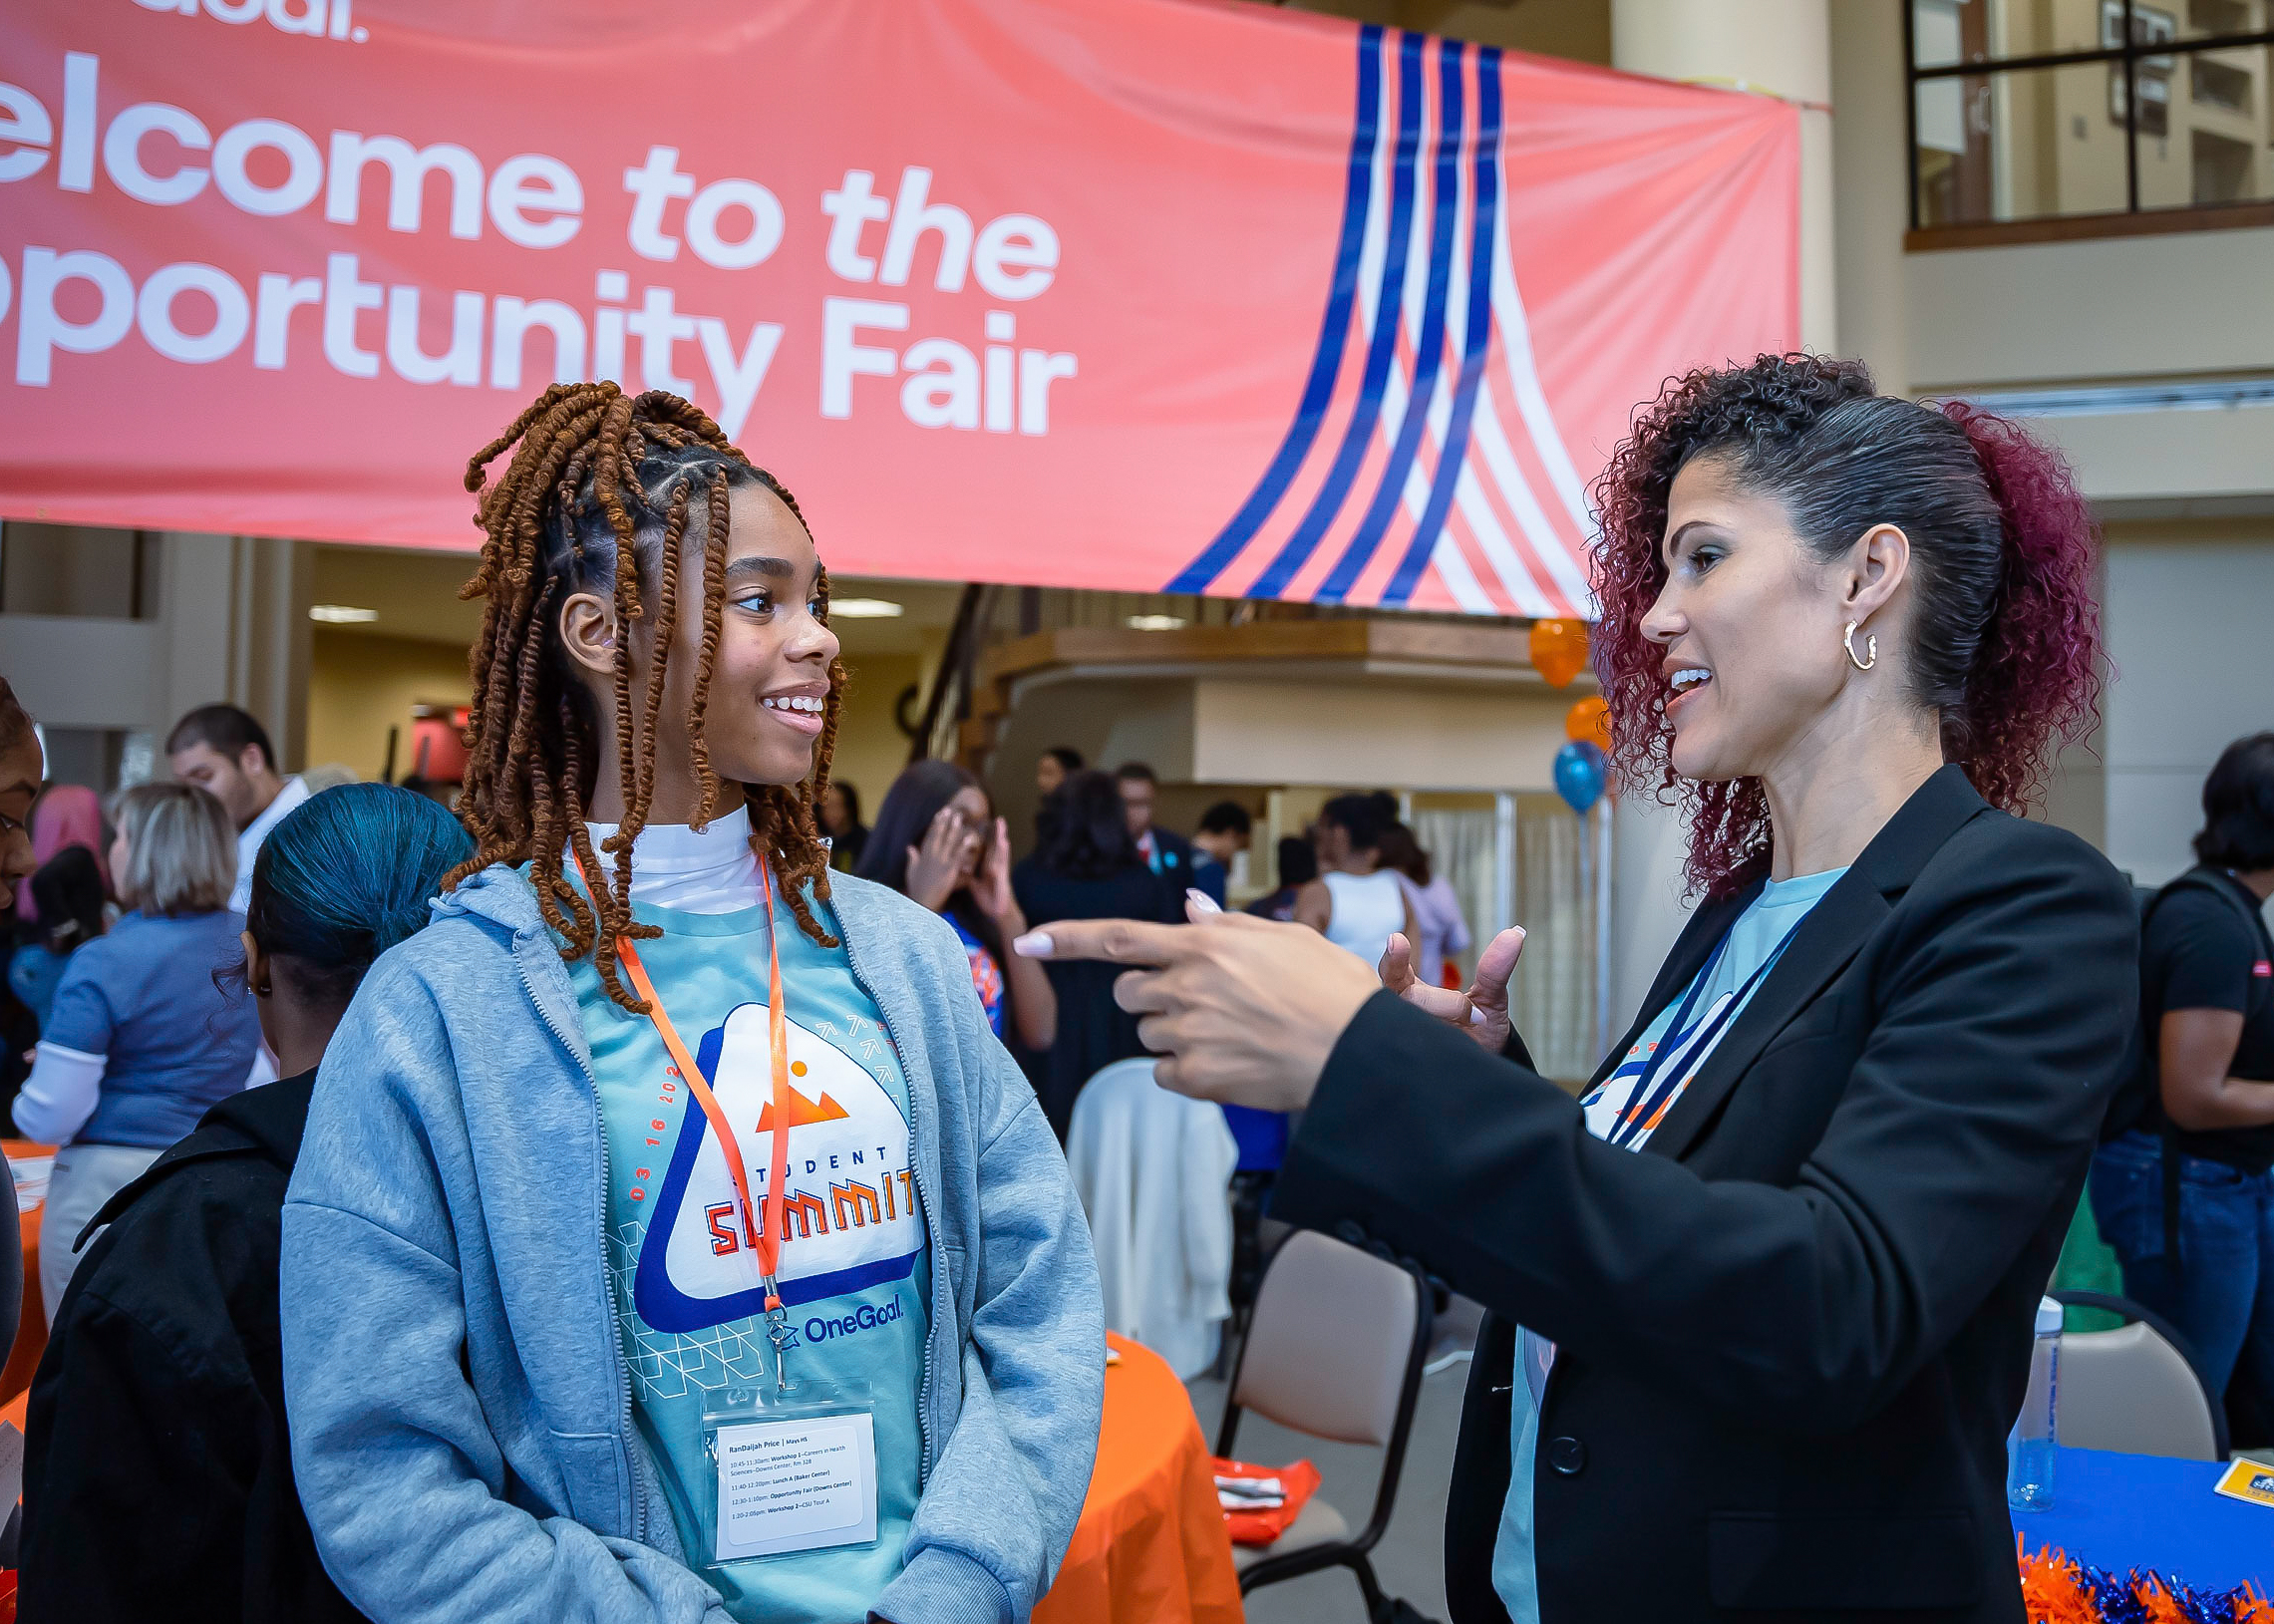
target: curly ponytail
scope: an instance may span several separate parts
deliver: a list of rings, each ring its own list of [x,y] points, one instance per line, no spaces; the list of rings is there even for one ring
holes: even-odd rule
[[[2065,458],[2013,423],[1965,403],[1948,401],[1939,411],[1966,435],[2002,520],[2002,566],[1997,599],[1954,717],[1946,712],[1945,735],[1979,793],[1994,806],[2017,812],[2034,803],[2061,745],[2089,732],[2097,712],[2102,660],[2099,608],[2094,589],[2093,518]]]
[[[1804,545],[1828,563],[1878,523],[1899,526],[1910,541],[1915,600],[1907,662],[1913,699],[1939,713],[1944,751],[1990,804],[2018,813],[2034,803],[2060,747],[2088,731],[2096,714],[2102,663],[2090,512],[2064,460],[2016,425],[1961,402],[1932,407],[1876,394],[1862,364],[1803,355],[1761,357],[1745,368],[1697,371],[1670,383],[1614,454],[1595,489],[1601,520],[1594,561],[1601,614],[1595,657],[1612,721],[1614,761],[1625,784],[1680,806],[1692,828],[1687,874],[1695,889],[1724,895],[1765,867],[1772,839],[1766,798],[1758,780],[1703,784],[1674,773],[1659,650],[1640,629],[1667,578],[1661,547],[1674,476],[1696,456],[1717,456],[1745,487],[1780,499]]]

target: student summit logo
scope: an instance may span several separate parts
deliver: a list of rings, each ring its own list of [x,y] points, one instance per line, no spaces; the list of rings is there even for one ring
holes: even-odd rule
[[[135,4],[146,10],[191,16],[202,14],[224,23],[241,26],[261,20],[282,33],[362,43],[368,39],[368,30],[352,21],[352,0],[135,0]]]

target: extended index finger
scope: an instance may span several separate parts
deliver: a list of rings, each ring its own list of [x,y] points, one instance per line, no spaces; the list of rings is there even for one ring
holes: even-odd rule
[[[1051,960],[1099,960],[1123,964],[1164,966],[1192,956],[1199,950],[1198,933],[1189,927],[1127,919],[1098,919],[1090,920],[1058,920],[1018,938],[1012,946],[1021,956]]]

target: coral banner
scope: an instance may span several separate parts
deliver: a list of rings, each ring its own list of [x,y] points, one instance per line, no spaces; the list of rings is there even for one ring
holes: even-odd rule
[[[13,0],[0,20],[0,511],[13,518],[440,547],[475,545],[464,461],[549,382],[595,376],[691,396],[797,494],[838,572],[1547,614],[1587,613],[1588,480],[1669,374],[1796,343],[1798,135],[1787,106],[1259,6],[1168,0],[683,0],[664,8],[573,0]]]

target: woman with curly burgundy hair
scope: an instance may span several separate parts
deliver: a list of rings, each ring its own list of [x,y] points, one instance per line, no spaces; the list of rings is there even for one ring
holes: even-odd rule
[[[1448,1519],[1448,1592],[1455,1621],[1883,1620],[2004,1621],[2021,1617],[2002,1446],[2025,1391],[2035,1315],[2125,1056],[2137,993],[2137,918],[2122,878],[2082,840],[2021,813],[2059,747],[2093,720],[2100,661],[2087,510],[2060,459],[2013,426],[1971,409],[1876,396],[1861,365],[1794,356],[1683,377],[1642,413],[1599,484],[1597,656],[1624,785],[1683,809],[1696,908],[1629,1030],[1577,1101],[1535,1073],[1506,1016],[1519,930],[1492,943],[1467,994],[1423,986],[1395,941],[1376,980],[1300,929],[1232,915],[1181,932],[1116,921],[1054,926],[1042,952],[1148,965],[1120,984],[1169,1088],[1305,1116],[1281,1176],[1274,1214],[1409,1257],[1494,1311],[1478,1343]]]

